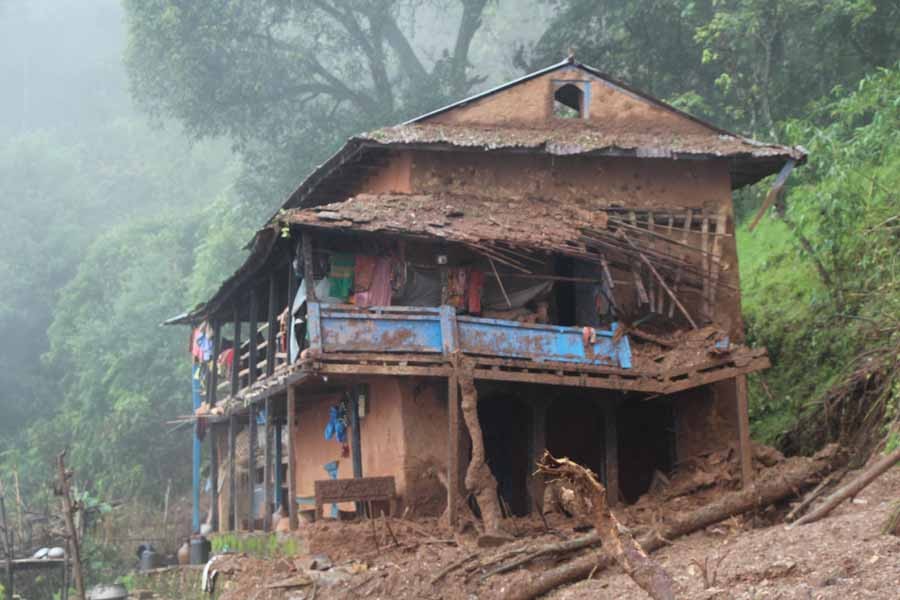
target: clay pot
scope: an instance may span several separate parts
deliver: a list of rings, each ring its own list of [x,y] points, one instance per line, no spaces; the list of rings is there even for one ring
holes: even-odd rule
[[[178,549],[177,554],[177,558],[179,565],[188,565],[190,562],[190,545],[187,539],[182,546]]]

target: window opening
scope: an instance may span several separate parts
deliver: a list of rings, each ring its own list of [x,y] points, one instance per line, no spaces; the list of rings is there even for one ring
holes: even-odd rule
[[[553,113],[555,117],[562,118],[580,118],[583,116],[584,92],[579,86],[571,83],[560,86],[554,93],[554,102]]]

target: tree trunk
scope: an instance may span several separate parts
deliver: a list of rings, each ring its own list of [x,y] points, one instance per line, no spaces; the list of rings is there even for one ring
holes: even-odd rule
[[[653,552],[674,538],[688,534],[747,511],[762,507],[793,495],[810,485],[832,468],[832,460],[836,451],[836,445],[830,445],[811,458],[795,457],[761,475],[753,485],[741,490],[724,495],[718,500],[699,509],[677,517],[657,531],[644,535],[637,541],[646,553]],[[599,572],[613,564],[614,560],[610,554],[601,551],[585,555],[512,586],[500,597],[504,600],[529,600],[546,593],[560,586],[586,578],[593,572]]]
[[[900,448],[877,461],[877,462],[846,485],[836,491],[819,506],[796,521],[790,527],[811,523],[825,517],[846,499],[854,496],[885,472],[900,461]]]
[[[497,482],[486,462],[482,430],[478,416],[477,402],[478,398],[470,365],[462,364],[458,377],[462,394],[461,407],[463,418],[470,435],[472,446],[471,458],[465,478],[466,489],[474,494],[480,510],[486,533],[491,535],[502,534],[500,527],[502,515],[497,495]]]
[[[86,596],[81,563],[79,534],[75,523],[74,516],[79,509],[77,501],[72,501],[69,480],[72,474],[65,469],[65,450],[57,456],[59,484],[58,492],[62,499],[63,510],[69,538],[69,547],[72,553],[71,558],[76,590],[79,600],[85,600]],[[70,560],[67,555],[64,560]]]

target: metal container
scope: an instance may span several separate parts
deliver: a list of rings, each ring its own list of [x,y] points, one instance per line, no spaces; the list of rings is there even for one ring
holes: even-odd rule
[[[190,564],[195,565],[202,565],[208,563],[211,550],[211,544],[209,540],[202,536],[196,536],[191,538],[190,543]]]
[[[126,600],[128,596],[128,591],[124,586],[117,584],[113,584],[109,585],[105,584],[101,584],[92,588],[87,595],[87,600]]]
[[[162,566],[162,556],[158,554],[155,550],[147,549],[141,555],[139,565],[140,570],[147,571]]]

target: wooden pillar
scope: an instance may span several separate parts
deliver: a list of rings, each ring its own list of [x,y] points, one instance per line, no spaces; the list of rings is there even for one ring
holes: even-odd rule
[[[613,507],[618,505],[620,492],[619,491],[618,438],[616,412],[616,401],[612,399],[604,402],[605,442],[605,466],[607,497],[609,505]]]
[[[304,271],[304,278],[306,282],[306,292],[307,302],[312,302],[316,301],[315,286],[315,281],[313,265],[313,258],[312,239],[309,232],[303,232],[301,240],[303,257]]]
[[[447,470],[447,498],[449,513],[450,528],[455,528],[458,523],[458,510],[460,478],[460,462],[459,458],[460,442],[460,414],[458,378],[455,372],[448,377],[448,447]]]
[[[752,484],[753,479],[752,462],[752,449],[749,428],[748,395],[747,382],[746,375],[738,375],[735,379],[736,405],[737,415],[739,451],[742,477],[742,484],[745,488]]]
[[[255,405],[251,404],[249,407],[248,420],[248,476],[247,493],[249,502],[247,515],[248,519],[248,531],[252,533],[255,529],[255,523],[256,513],[254,504],[255,494],[256,466],[256,450],[258,446],[257,435],[257,422],[256,418],[257,414]]]
[[[236,396],[240,389],[241,352],[241,323],[239,311],[239,307],[236,303],[233,310],[234,344],[234,353],[231,383],[231,392],[232,396]]]
[[[229,491],[228,514],[228,531],[235,531],[238,529],[237,506],[236,464],[236,433],[237,424],[235,415],[229,416],[228,443],[229,471]]]
[[[272,402],[271,397],[265,399],[265,424],[264,433],[265,437],[264,456],[264,507],[263,526],[265,531],[270,531],[272,527],[272,514],[273,510],[272,501],[272,463]]]
[[[296,530],[298,526],[297,514],[296,491],[296,469],[295,446],[296,442],[294,433],[296,417],[296,390],[294,385],[289,384],[287,388],[287,418],[286,422],[288,441],[288,469],[287,473],[288,481],[288,505],[290,528],[292,530]]]
[[[284,501],[282,493],[282,478],[281,471],[283,459],[282,454],[282,429],[283,425],[280,420],[277,422],[273,422],[274,426],[274,507],[281,507]]]
[[[275,276],[274,272],[269,275],[268,296],[268,312],[267,317],[268,321],[267,334],[267,338],[266,371],[267,375],[273,375],[276,364],[276,355],[277,349],[276,344],[277,324],[277,300],[276,295],[277,289]]]
[[[249,364],[248,385],[252,385],[256,380],[256,371],[258,360],[258,344],[257,339],[258,335],[258,294],[256,288],[252,287],[250,292],[249,313],[249,329],[248,333],[249,349]]]
[[[350,389],[350,406],[351,446],[353,478],[359,478],[363,477],[361,446],[361,438],[359,414],[359,397],[361,386],[357,385],[353,385]],[[357,516],[363,515],[363,502],[356,502],[355,510]],[[376,515],[368,515],[373,518]]]
[[[536,468],[536,464],[546,449],[546,431],[547,413],[549,402],[544,399],[530,399],[531,419],[531,433],[528,450],[529,458],[528,470],[530,474]],[[543,478],[535,476],[530,478],[527,492],[529,496],[528,507],[529,512],[536,510],[543,511],[544,482]]]
[[[208,435],[210,442],[210,510],[212,515],[211,522],[211,527],[213,532],[219,532],[219,482],[218,439],[218,429],[215,425],[211,425],[209,429]]]
[[[221,321],[215,321],[213,325],[213,334],[214,338],[213,345],[213,351],[210,380],[209,399],[209,403],[212,408],[217,402],[218,386],[219,382],[218,375],[218,358],[222,350],[221,329]]]

